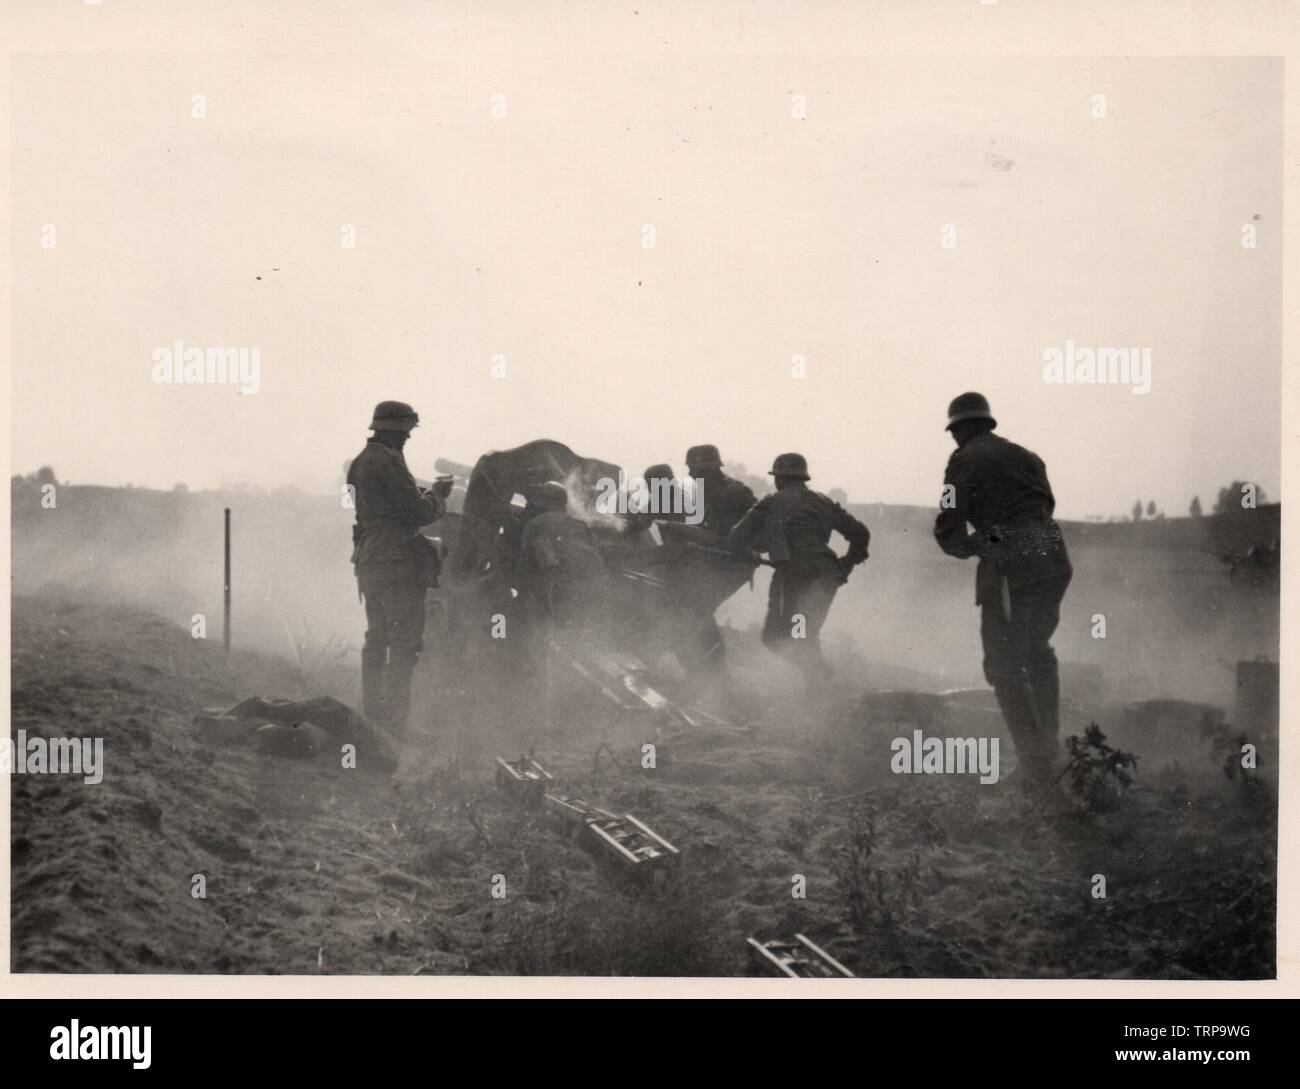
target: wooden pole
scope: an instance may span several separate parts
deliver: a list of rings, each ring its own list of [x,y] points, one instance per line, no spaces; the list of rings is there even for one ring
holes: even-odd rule
[[[227,656],[230,650],[231,630],[231,508],[225,508],[224,513],[224,609],[223,632],[223,648]]]

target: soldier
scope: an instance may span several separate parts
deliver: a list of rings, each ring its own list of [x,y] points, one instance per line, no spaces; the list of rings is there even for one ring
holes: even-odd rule
[[[1025,785],[1046,781],[1059,752],[1059,685],[1057,659],[1049,641],[1059,622],[1060,606],[1073,572],[1059,526],[1053,521],[1054,497],[1041,458],[993,433],[996,425],[986,398],[977,393],[965,393],[950,402],[947,428],[958,445],[947,465],[943,498],[934,531],[941,550],[960,559],[977,555],[976,604],[980,607],[985,677],[992,686],[1026,774]]]
[[[709,536],[708,542],[721,548],[731,530],[755,503],[754,493],[747,485],[722,473],[723,464],[717,445],[706,444],[691,447],[685,454],[689,475],[697,481],[702,494],[703,516],[700,525]]]
[[[530,627],[537,633],[553,627],[568,630],[586,626],[593,596],[590,592],[592,583],[604,577],[604,565],[589,525],[567,514],[568,494],[563,484],[552,481],[539,485],[530,500],[539,510],[525,522],[515,577],[528,612]]]
[[[690,447],[685,455],[689,475],[696,481],[696,500],[700,505],[700,522],[677,533],[670,531],[666,538],[679,546],[678,561],[673,567],[675,588],[685,617],[687,659],[682,662],[692,672],[720,675],[725,671],[725,647],[714,613],[724,602],[751,578],[755,566],[744,551],[733,558],[724,554],[733,550],[726,544],[729,533],[755,503],[754,493],[747,485],[726,475],[717,445],[703,444]]]
[[[639,495],[628,495],[629,512],[626,518],[628,538],[638,550],[654,546],[654,542],[648,536],[655,521],[670,521],[679,522],[684,519],[680,482],[676,479],[672,467],[666,464],[657,464],[647,468],[642,478],[645,488]]]
[[[657,464],[646,468],[643,477],[645,483],[648,509],[645,513],[653,519],[679,521],[683,519],[682,485],[676,478],[671,466],[667,464]]]
[[[777,456],[770,474],[775,478],[776,492],[757,502],[728,535],[728,543],[767,553],[774,568],[762,640],[771,651],[788,655],[802,668],[809,684],[824,679],[830,674],[821,654],[819,636],[837,589],[846,582],[853,567],[867,559],[870,535],[867,527],[831,499],[806,487],[809,477],[805,457],[794,452]],[[846,556],[839,558],[828,545],[832,530],[839,532],[850,543]]]
[[[440,481],[431,491],[420,491],[406,465],[402,451],[419,416],[410,405],[390,400],[377,404],[369,427],[374,433],[348,469],[348,481],[356,511],[352,559],[368,622],[362,653],[363,714],[399,734],[406,732],[409,711],[411,679],[423,644],[426,588],[436,584],[437,560],[433,544],[419,534],[419,528],[436,520],[443,513],[452,482]]]

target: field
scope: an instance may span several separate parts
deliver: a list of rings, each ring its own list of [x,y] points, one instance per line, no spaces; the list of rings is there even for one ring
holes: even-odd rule
[[[1139,767],[1137,783],[1107,805],[1088,808],[1070,797],[1026,801],[1012,785],[888,774],[889,744],[900,724],[873,718],[869,703],[846,681],[818,702],[778,696],[748,734],[706,730],[661,742],[655,769],[640,766],[638,731],[612,731],[598,719],[486,714],[463,694],[426,689],[431,721],[395,771],[341,768],[336,758],[295,759],[212,742],[192,720],[202,708],[228,706],[249,695],[298,696],[352,686],[347,672],[320,676],[294,658],[239,650],[226,662],[217,643],[138,608],[50,590],[13,599],[13,728],[34,736],[104,736],[106,773],[98,786],[61,776],[12,776],[12,970],[22,972],[740,975],[757,973],[743,940],[807,934],[859,976],[1257,978],[1274,975],[1275,797],[1268,782],[1226,778],[1217,753],[1188,739],[1178,761]],[[513,756],[532,748],[566,788],[618,813],[632,812],[683,851],[678,872],[667,888],[653,890],[606,866],[493,785],[493,755]],[[731,637],[739,673],[767,669],[761,649],[744,633]],[[204,875],[206,897],[193,897],[194,874]],[[1094,897],[1098,873],[1106,878],[1106,898]]]

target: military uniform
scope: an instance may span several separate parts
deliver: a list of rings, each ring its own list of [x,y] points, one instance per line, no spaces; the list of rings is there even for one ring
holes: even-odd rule
[[[731,530],[755,504],[754,492],[743,483],[720,473],[713,477],[697,481],[702,506],[700,523],[683,526],[677,535],[668,535],[680,547],[670,575],[685,622],[684,635],[689,668],[696,667],[703,671],[718,673],[725,668],[725,650],[721,631],[715,617],[716,610],[753,576],[754,565],[744,553],[738,554],[734,559],[691,548],[686,541],[717,552],[728,550],[727,539]]]
[[[421,492],[407,467],[401,451],[372,438],[348,469],[348,483],[355,498],[356,519],[352,560],[366,613],[367,627],[362,652],[363,713],[372,720],[404,732],[409,709],[411,679],[423,644],[426,588],[430,583],[430,545],[418,533],[419,528],[436,520],[443,512],[443,503],[431,493]]]
[[[629,491],[625,498],[628,509],[625,522],[627,528],[626,537],[635,550],[643,551],[657,547],[648,535],[655,522],[681,523],[685,518],[683,511],[682,484],[674,477],[672,467],[666,464],[658,464],[646,469],[641,479],[646,487],[643,493],[638,489]]]
[[[870,535],[866,526],[825,495],[811,490],[801,481],[783,486],[757,503],[731,531],[728,541],[768,555],[775,569],[772,578],[762,640],[772,651],[789,653],[809,675],[818,676],[828,672],[820,651],[820,633],[838,588],[847,580],[849,568],[867,559]],[[832,531],[838,532],[849,541],[849,553],[840,559],[828,545]],[[791,454],[778,459],[778,468]]]
[[[546,510],[532,517],[524,528],[521,547],[523,569],[518,579],[538,619],[547,617],[559,627],[569,629],[585,626],[588,620],[587,610],[591,602],[590,586],[604,576],[604,567],[589,526],[562,511]]]
[[[1055,502],[1043,461],[1033,453],[987,430],[970,438],[951,455],[945,476],[945,501],[935,523],[935,536],[943,551],[958,558],[979,557],[976,579],[976,604],[980,607],[985,677],[993,687],[1022,762],[1034,776],[1045,773],[1057,755],[1059,724],[1059,682],[1057,658],[1049,642],[1058,624],[1061,604],[1073,572],[1060,528],[1052,518]]]
[[[742,482],[721,474],[717,480],[702,481],[703,512],[699,527],[712,538],[711,542],[717,547],[723,547],[730,532],[755,504],[756,499],[752,490]]]

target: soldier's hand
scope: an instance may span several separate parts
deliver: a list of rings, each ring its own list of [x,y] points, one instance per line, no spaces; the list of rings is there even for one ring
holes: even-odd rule
[[[431,490],[432,494],[439,499],[445,499],[452,493],[454,480],[449,477],[440,477],[435,482]]]

